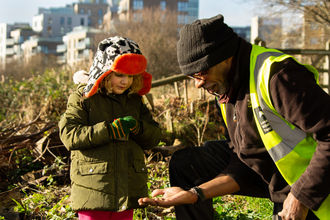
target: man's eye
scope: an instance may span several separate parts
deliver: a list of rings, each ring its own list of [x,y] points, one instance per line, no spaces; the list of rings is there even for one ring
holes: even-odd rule
[[[201,72],[201,74],[202,76],[207,74],[208,72],[208,70],[205,70]]]

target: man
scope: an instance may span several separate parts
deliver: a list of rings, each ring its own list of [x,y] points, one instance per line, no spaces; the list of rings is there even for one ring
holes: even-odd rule
[[[227,127],[226,141],[208,141],[201,147],[189,147],[176,152],[171,159],[169,171],[172,187],[154,191],[152,196],[163,195],[163,198],[140,198],[139,203],[168,207],[174,205],[177,219],[213,219],[212,197],[233,194],[267,198],[274,202],[273,219],[330,219],[330,139],[330,97],[318,84],[318,73],[312,66],[300,64],[291,56],[272,49],[268,49],[251,44],[240,38],[223,21],[223,16],[219,15],[209,19],[198,20],[181,28],[178,44],[178,59],[182,73],[195,79],[195,87],[205,89],[216,96],[216,104]]]

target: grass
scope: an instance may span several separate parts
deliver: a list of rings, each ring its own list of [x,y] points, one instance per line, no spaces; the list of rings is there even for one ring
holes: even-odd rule
[[[3,106],[0,112],[0,126],[3,137],[22,132],[27,132],[26,128],[16,131],[17,126],[28,122],[40,115],[39,120],[41,124],[28,127],[30,133],[40,130],[43,124],[47,122],[57,123],[66,106],[67,98],[74,88],[71,78],[67,72],[51,70],[40,76],[35,76],[27,80],[18,81],[11,79],[0,83],[1,102]],[[152,113],[164,131],[162,135],[162,141],[169,146],[173,144],[173,140],[178,139],[186,146],[195,146],[201,144],[206,140],[222,139],[221,120],[217,115],[214,106],[201,104],[201,102],[195,102],[193,114],[188,111],[189,107],[185,105],[182,99],[168,95],[170,93],[162,90],[162,94],[168,94],[164,99],[156,99],[155,111]],[[76,213],[72,211],[70,204],[70,185],[58,186],[54,178],[49,178],[45,186],[39,185],[26,191],[20,201],[16,201],[16,205],[11,211],[22,213],[29,219],[77,219]],[[213,204],[216,212],[215,219],[271,219],[272,204],[268,199],[264,199],[236,196],[222,196],[214,199]],[[151,155],[146,161],[149,172],[149,179],[148,186],[150,193],[157,188],[165,188],[170,186],[168,168],[169,157],[163,158],[159,155]],[[31,163],[35,158],[25,149],[7,153],[12,156],[12,165],[7,167],[8,170],[1,170],[4,175],[2,179],[7,181],[9,185],[19,176],[41,167],[31,167],[38,164]],[[176,219],[173,208],[166,209],[159,207],[149,207],[142,209],[134,210],[134,220],[151,220],[158,219],[165,220]],[[165,113],[169,109],[173,118],[174,131],[171,133],[166,131],[166,122]],[[17,169],[24,166],[27,170]],[[10,174],[10,179],[6,176]],[[1,215],[0,219],[4,219]]]

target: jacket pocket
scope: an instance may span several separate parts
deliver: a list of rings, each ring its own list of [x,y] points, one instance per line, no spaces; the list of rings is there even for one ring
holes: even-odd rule
[[[148,171],[147,172],[147,168],[145,164],[145,163],[140,161],[134,160],[133,163],[133,167],[134,165],[135,172],[140,173],[147,173]]]
[[[80,175],[88,175],[99,174],[103,174],[108,172],[108,163],[104,162],[104,163],[91,164],[81,165],[79,167],[79,171]]]

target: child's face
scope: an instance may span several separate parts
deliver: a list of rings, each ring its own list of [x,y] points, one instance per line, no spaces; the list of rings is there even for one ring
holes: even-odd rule
[[[113,74],[110,80],[111,82],[112,88],[113,86],[112,92],[116,94],[121,94],[131,86],[133,82],[133,75],[128,75],[115,72],[113,72]]]

